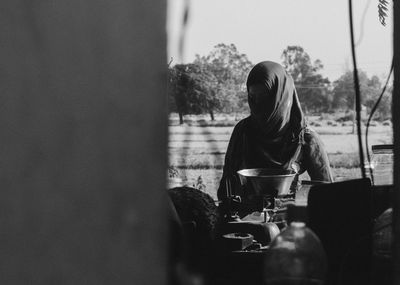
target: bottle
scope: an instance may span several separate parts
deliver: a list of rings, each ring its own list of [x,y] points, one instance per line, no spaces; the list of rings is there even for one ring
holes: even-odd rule
[[[306,226],[306,206],[302,205],[290,205],[288,208],[288,213],[287,217],[289,225],[272,241],[269,248],[266,252],[264,262],[264,281],[266,285],[292,285],[296,284],[307,285],[319,285],[324,283],[327,267],[326,255],[321,243],[315,233]]]
[[[389,185],[393,184],[393,164],[394,158],[393,149],[393,145],[384,144],[380,145],[373,145],[372,150],[371,167],[373,171],[374,185]]]

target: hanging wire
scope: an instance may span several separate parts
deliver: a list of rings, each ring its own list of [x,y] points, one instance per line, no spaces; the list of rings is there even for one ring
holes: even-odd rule
[[[371,166],[371,159],[369,151],[368,134],[370,123],[373,117],[375,112],[381,101],[385,92],[390,78],[394,68],[394,59],[393,57],[392,63],[389,74],[387,78],[384,86],[381,93],[378,98],[373,107],[369,116],[366,126],[365,140],[367,157],[369,165],[370,176],[371,178],[372,184],[374,184],[374,181],[373,170]]]
[[[362,141],[361,126],[361,98],[359,82],[357,66],[356,60],[356,56],[354,40],[353,17],[352,4],[352,0],[349,0],[349,13],[350,31],[351,45],[353,64],[354,87],[355,89],[355,100],[356,118],[357,128],[358,144],[359,150],[360,166],[361,170],[362,178],[366,178],[366,174],[365,167],[363,147]]]

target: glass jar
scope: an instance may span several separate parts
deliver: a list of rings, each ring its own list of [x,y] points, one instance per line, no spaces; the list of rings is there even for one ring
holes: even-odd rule
[[[394,158],[393,149],[393,145],[385,144],[380,145],[373,145],[372,148],[371,167],[373,171],[373,181],[374,185],[389,185],[393,184],[393,166]]]

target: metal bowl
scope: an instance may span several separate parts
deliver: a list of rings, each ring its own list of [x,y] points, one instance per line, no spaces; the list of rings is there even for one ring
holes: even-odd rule
[[[244,169],[237,171],[242,185],[245,186],[250,182],[254,191],[255,192],[251,194],[260,195],[275,196],[280,196],[289,194],[291,185],[296,173],[294,170],[286,170],[263,168],[254,168],[252,169]]]

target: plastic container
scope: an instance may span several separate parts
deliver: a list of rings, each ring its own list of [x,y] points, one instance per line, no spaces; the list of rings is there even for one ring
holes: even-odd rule
[[[297,205],[288,207],[288,218],[289,226],[284,229],[272,242],[265,255],[264,272],[264,281],[266,285],[271,285],[286,284],[284,285],[299,284],[306,285],[311,284],[315,285],[324,283],[327,267],[326,255],[319,239],[305,224],[306,216],[306,207]]]
[[[373,145],[372,148],[371,167],[373,171],[373,178],[374,185],[393,185],[393,166],[394,158],[393,149],[393,145],[388,145]]]

